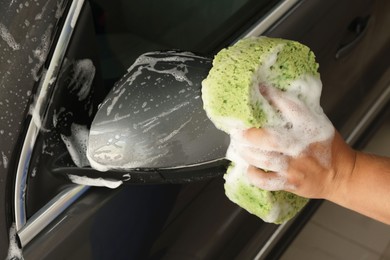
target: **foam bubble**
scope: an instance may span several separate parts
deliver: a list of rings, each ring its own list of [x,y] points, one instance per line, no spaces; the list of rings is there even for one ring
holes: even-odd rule
[[[295,157],[301,154],[310,144],[327,141],[332,139],[334,134],[334,129],[332,124],[323,112],[322,108],[320,107],[319,100],[322,85],[320,80],[310,75],[306,75],[290,84],[292,88],[281,94],[274,91],[269,91],[269,98],[275,101],[281,110],[280,121],[274,125],[271,124],[266,126],[269,130],[276,138],[280,145],[284,147],[288,155]]]
[[[22,250],[19,246],[17,241],[17,237],[15,224],[14,224],[10,227],[9,234],[9,243],[8,254],[6,260],[13,260],[17,259],[18,260],[24,260]]]
[[[285,214],[293,209],[293,207],[288,203],[283,203],[283,201],[281,201],[277,204],[273,204],[268,214],[269,215],[264,216],[263,220],[266,222],[268,222],[273,223],[277,221],[281,215],[285,215]]]
[[[107,115],[108,117],[111,113],[114,107],[120,98],[125,92],[127,90],[124,88],[122,88],[118,90],[113,93],[118,94],[112,98],[112,102],[111,103],[107,108]]]
[[[69,175],[68,176],[70,180],[74,183],[82,185],[93,186],[101,187],[105,187],[109,188],[114,189],[120,186],[123,182],[121,181],[104,179],[102,178],[91,178],[84,176]]]
[[[132,71],[138,65],[137,71],[132,73],[132,77],[130,77],[127,81],[131,83],[135,78],[142,74],[142,70],[146,69],[153,72],[170,75],[174,77],[178,81],[182,82],[186,82],[188,85],[192,86],[193,84],[186,75],[188,73],[188,69],[184,63],[194,59],[190,57],[180,56],[155,57],[152,55],[157,55],[162,52],[151,52],[146,54],[139,57],[135,62],[128,70],[128,72]],[[176,67],[169,69],[160,69],[156,68],[157,63],[162,61],[163,62],[176,62],[180,64]],[[193,56],[194,54],[188,53],[189,56]]]
[[[73,76],[69,84],[70,90],[72,92],[77,92],[77,95],[79,99],[79,101],[82,101],[86,99],[89,95],[91,91],[91,88],[93,80],[95,75],[95,71],[96,71],[95,67],[90,59],[83,59],[75,62],[74,67],[73,65],[74,72]]]
[[[281,190],[294,187],[287,187],[286,174],[288,167],[288,160],[283,159],[285,156],[296,157],[300,155],[312,144],[320,142],[325,144],[333,139],[334,133],[334,127],[324,113],[320,105],[320,100],[322,85],[321,80],[316,76],[310,74],[302,75],[292,82],[286,87],[287,91],[280,91],[269,85],[268,79],[274,76],[269,68],[276,60],[277,53],[283,46],[281,45],[276,48],[254,74],[252,81],[253,83],[251,95],[252,103],[259,103],[264,112],[267,117],[267,121],[263,127],[268,133],[261,142],[259,146],[242,142],[242,130],[244,130],[242,122],[228,118],[222,118],[217,120],[228,128],[231,138],[231,142],[227,154],[227,158],[235,162],[236,167],[245,167],[250,164],[260,168],[278,173],[274,178],[270,178],[263,188],[269,190]],[[322,150],[313,154],[323,165],[329,165],[331,158],[331,151],[327,148],[330,144]],[[261,87],[266,89],[265,95],[262,94]],[[283,155],[278,155],[281,151]]]
[[[38,74],[45,61],[49,51],[50,46],[50,42],[53,28],[53,25],[50,24],[47,28],[45,32],[41,37],[39,46],[34,50],[32,51],[33,55],[33,57],[38,60],[37,61],[34,67],[31,71],[35,81],[38,81],[40,77]]]
[[[11,34],[7,28],[4,24],[0,23],[0,35],[3,40],[7,43],[9,47],[13,49],[15,51],[20,49],[20,44],[17,43],[14,38]]]
[[[4,152],[4,151],[1,152],[2,156],[3,166],[4,168],[8,168],[8,164],[9,160],[5,153]]]
[[[42,8],[40,13],[39,13],[35,16],[35,20],[41,20],[43,17],[44,12],[47,10],[47,7],[49,3],[49,1],[46,1],[46,2]]]
[[[61,138],[66,145],[70,155],[73,161],[76,165],[76,166],[81,167],[87,166],[89,165],[89,161],[86,156],[87,150],[88,139],[89,131],[86,126],[76,124],[72,124],[71,127],[71,136],[66,136],[61,134]]]

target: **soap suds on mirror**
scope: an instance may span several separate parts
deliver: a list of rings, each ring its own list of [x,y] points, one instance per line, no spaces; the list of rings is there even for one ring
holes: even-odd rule
[[[155,68],[156,64],[160,61],[166,62],[168,61],[185,63],[187,61],[194,59],[190,57],[181,57],[177,56],[167,57],[151,57],[150,55],[158,54],[161,52],[151,52],[146,54],[150,56],[143,55],[138,58],[135,62],[128,70],[128,72],[132,71],[135,67],[139,66],[136,73],[133,73],[132,77],[131,77],[126,81],[130,84],[140,75],[142,74],[141,70],[145,69],[156,73],[172,75],[177,81],[185,82],[192,87],[193,84],[186,75],[188,72],[188,68],[183,64],[180,68],[181,70],[177,69],[176,67],[171,69],[162,70]],[[189,53],[190,55],[194,55]]]
[[[226,144],[227,140],[226,135],[218,135],[215,131],[219,132],[209,121],[202,107],[200,96],[200,82],[207,72],[212,60],[186,52],[169,51],[167,52],[150,52],[142,55],[130,67],[127,74],[122,77],[115,85],[101,106],[91,127],[88,157],[93,168],[101,170],[118,169],[125,170],[133,168],[154,167],[172,167],[207,162],[209,158],[218,159],[225,155],[222,146],[218,147],[211,144],[220,140]],[[198,140],[203,139],[208,141],[200,147]],[[213,138],[213,142],[208,142],[209,137]],[[114,138],[119,134],[119,139]]]

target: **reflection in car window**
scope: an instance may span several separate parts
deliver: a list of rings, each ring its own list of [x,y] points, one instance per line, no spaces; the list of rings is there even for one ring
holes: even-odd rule
[[[236,37],[262,16],[271,8],[280,1],[270,0],[174,0],[161,1],[157,0],[130,1],[126,0],[116,1],[95,0],[91,2],[102,63],[103,75],[105,79],[116,78],[123,74],[139,55],[147,51],[158,50],[178,49],[191,51],[209,55],[228,44]]]

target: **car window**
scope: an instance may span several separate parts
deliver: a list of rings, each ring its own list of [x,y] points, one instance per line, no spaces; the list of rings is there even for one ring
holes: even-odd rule
[[[224,0],[208,1],[204,0],[192,1],[171,0],[167,1],[117,1],[91,0],[83,10],[84,12],[79,19],[58,75],[52,95],[50,105],[47,109],[44,128],[51,130],[41,132],[34,146],[34,152],[31,157],[34,164],[30,166],[31,176],[28,181],[27,196],[28,200],[27,215],[31,216],[53,197],[69,181],[56,171],[47,166],[48,160],[57,171],[60,166],[79,166],[72,156],[72,148],[69,144],[73,125],[81,125],[88,129],[96,111],[98,104],[102,102],[106,93],[126,71],[139,55],[149,51],[178,49],[199,53],[210,56],[217,50],[230,44],[240,36],[254,24],[259,21],[261,17],[280,1],[270,0]],[[92,84],[88,89],[89,96],[82,99],[76,95],[80,82],[72,84],[74,76],[81,77],[84,73],[78,74],[78,65],[89,63],[96,71]]]
[[[147,51],[158,50],[179,49],[209,55],[233,41],[236,37],[268,11],[272,7],[282,1],[268,0],[199,0],[195,1],[189,0],[177,0],[159,1],[155,0],[137,1],[112,1],[96,0],[91,2],[98,42],[100,50],[104,78],[116,78],[126,70],[139,55]]]
[[[90,0],[87,7],[83,9],[64,58],[61,62],[60,73],[53,78],[53,89],[43,122],[45,131],[41,131],[36,140],[29,167],[28,188],[25,194],[26,200],[26,216],[31,219],[51,199],[68,185],[70,180],[60,174],[69,174],[69,169],[78,170],[76,163],[69,148],[69,141],[73,136],[72,126],[80,125],[87,129],[96,111],[97,106],[102,100],[100,78],[104,80],[104,92],[110,88],[126,71],[139,55],[147,51],[180,49],[194,52],[211,57],[217,50],[230,44],[246,31],[274,6],[281,1],[271,0],[219,0],[215,1],[205,0],[191,1],[187,0],[151,1],[120,1]],[[79,91],[84,88],[78,83],[74,84],[73,78],[83,79],[87,74],[95,74],[94,81],[85,79],[93,85],[88,85],[88,97],[80,98]],[[195,187],[192,193],[186,197],[190,201],[197,196],[198,187],[205,183],[187,184],[186,187]],[[183,204],[178,205],[175,210],[179,212],[188,204],[186,199]],[[79,73],[81,68],[88,68],[84,73]],[[93,20],[94,33],[90,25]],[[92,9],[92,19],[89,15]],[[49,59],[45,64],[51,64]],[[125,188],[132,190],[131,186]],[[94,68],[92,73],[90,68]]]

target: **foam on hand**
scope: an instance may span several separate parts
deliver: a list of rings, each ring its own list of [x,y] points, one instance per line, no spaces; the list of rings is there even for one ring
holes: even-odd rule
[[[309,48],[297,42],[288,40],[263,37],[253,37],[241,40],[231,47],[222,50],[214,57],[213,66],[207,78],[202,82],[202,97],[207,115],[218,128],[228,133],[231,137],[231,143],[227,153],[227,158],[233,162],[225,176],[225,191],[228,198],[250,212],[258,216],[267,222],[282,223],[290,219],[306,204],[307,200],[291,193],[279,190],[294,188],[288,185],[285,173],[288,167],[288,156],[299,156],[311,143],[322,142],[332,139],[334,132],[333,126],[323,112],[319,103],[322,87],[314,54]],[[256,187],[248,180],[246,172],[249,165],[248,161],[256,167],[271,171],[274,176],[262,190]],[[241,135],[242,131],[253,127],[266,129],[280,147],[276,147],[272,139],[259,140],[259,144],[246,144]],[[322,154],[317,157],[324,158],[322,163],[326,163],[330,158],[329,154]],[[279,148],[286,156],[275,155]]]

